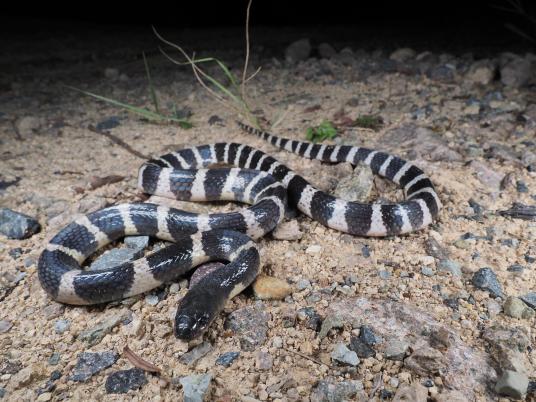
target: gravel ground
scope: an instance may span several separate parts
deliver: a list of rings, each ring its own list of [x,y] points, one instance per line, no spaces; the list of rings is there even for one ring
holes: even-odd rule
[[[198,86],[187,69],[180,69],[155,54],[149,58],[161,106],[191,116],[194,127],[187,130],[164,124],[151,124],[61,86],[65,83],[137,105],[151,106],[142,64],[135,49],[109,44],[110,52],[95,53],[72,39],[13,56],[16,67],[0,80],[0,205],[36,218],[43,229],[25,240],[0,238],[0,396],[7,400],[140,400],[298,401],[391,400],[480,401],[536,398],[536,357],[533,351],[536,301],[536,226],[534,210],[527,209],[526,219],[500,214],[517,203],[536,206],[536,55],[500,53],[476,61],[471,52],[458,55],[414,51],[408,48],[370,51],[296,43],[284,53],[255,47],[252,69],[262,65],[262,71],[248,84],[249,99],[259,117],[272,122],[284,116],[274,132],[290,138],[304,139],[306,129],[329,118],[343,126],[332,143],[351,144],[386,150],[413,161],[431,177],[444,205],[437,222],[428,229],[406,236],[381,239],[359,238],[333,231],[301,215],[288,221],[282,231],[259,240],[264,274],[274,278],[282,300],[258,300],[249,289],[231,301],[203,338],[189,344],[174,339],[171,326],[177,303],[186,291],[187,281],[167,285],[148,294],[104,306],[74,307],[56,304],[40,288],[35,265],[46,242],[76,215],[117,203],[145,200],[136,188],[136,173],[142,160],[91,128],[103,127],[141,153],[156,156],[182,147],[221,141],[245,142],[268,152],[322,188],[330,191],[352,171],[349,167],[324,165],[281,151],[236,129],[236,117]],[[161,376],[136,369],[123,352],[127,345],[134,353],[163,370]],[[375,178],[369,198],[400,199],[399,190]],[[191,211],[232,210],[234,205],[195,204],[156,199]],[[377,130],[350,126],[362,115],[380,115],[384,123]],[[203,53],[219,56],[238,69],[241,52],[205,49]],[[102,180],[111,175],[122,176],[113,180]]]

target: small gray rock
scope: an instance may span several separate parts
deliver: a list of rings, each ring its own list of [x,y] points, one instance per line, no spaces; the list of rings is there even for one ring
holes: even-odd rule
[[[338,343],[331,354],[332,359],[341,363],[346,364],[352,366],[357,366],[360,362],[356,352],[349,349],[342,343]]]
[[[129,248],[135,250],[142,250],[149,246],[149,236],[127,236],[124,240],[124,244]]]
[[[267,337],[269,315],[265,312],[264,305],[259,302],[254,305],[245,307],[234,311],[227,318],[225,324],[225,328],[230,330],[237,334],[239,338],[242,350],[247,351],[252,351],[264,343]]]
[[[212,374],[204,374],[202,375],[192,375],[183,377],[179,380],[183,388],[184,396],[184,402],[203,402],[204,398],[209,386],[212,379]]]
[[[520,296],[520,299],[524,301],[527,305],[533,309],[536,309],[536,292],[530,292],[522,296]]]
[[[107,269],[133,260],[142,256],[143,254],[143,250],[136,250],[129,248],[115,248],[105,253],[100,256],[90,265],[89,270],[94,270],[94,271]]]
[[[516,57],[505,64],[500,70],[501,77],[501,81],[505,86],[513,88],[519,88],[523,86],[529,82],[531,75],[531,65],[530,61],[520,57]]]
[[[159,300],[158,296],[154,294],[150,294],[145,296],[145,301],[148,305],[152,306],[156,306],[158,304]]]
[[[364,387],[362,382],[358,380],[351,380],[342,382],[334,383],[322,379],[313,389],[311,393],[310,400],[312,402],[335,402],[351,400],[364,390]],[[359,397],[354,400],[361,400]],[[367,400],[367,398],[362,400]]]
[[[270,370],[273,366],[273,357],[268,353],[270,352],[260,350],[256,353],[255,366],[258,370]]]
[[[376,335],[372,328],[364,325],[360,327],[359,339],[366,344],[370,346],[372,346],[381,343],[382,339]]]
[[[200,359],[204,356],[208,354],[212,349],[212,345],[208,342],[203,342],[202,344],[197,346],[191,350],[184,354],[179,358],[179,362],[188,366],[192,366]]]
[[[0,320],[0,334],[8,332],[11,329],[13,325],[10,321],[6,320]]]
[[[59,362],[61,358],[61,354],[57,352],[54,352],[48,359],[48,364],[51,365],[57,365]]]
[[[415,58],[416,54],[416,51],[410,48],[400,48],[396,50],[388,57],[392,60],[402,63],[404,63],[410,60]]]
[[[12,210],[7,208],[0,208],[0,232],[9,238],[18,239],[25,239],[30,237],[41,230],[41,227],[38,221],[29,216]]]
[[[300,291],[307,289],[311,289],[311,284],[309,280],[305,278],[301,278],[303,279],[299,279],[296,283],[296,288],[299,292]]]
[[[495,390],[498,394],[511,397],[516,399],[520,399],[526,394],[529,383],[529,379],[525,374],[516,372],[515,371],[505,370],[495,386]]]
[[[77,363],[70,378],[73,381],[84,382],[97,373],[106,368],[111,366],[118,360],[119,356],[117,353],[109,351],[107,352],[99,352],[97,353],[83,352],[79,354]]]
[[[358,337],[351,337],[350,342],[350,350],[356,352],[357,356],[360,358],[367,358],[375,356],[375,351],[370,346],[366,344]]]
[[[408,343],[402,340],[398,339],[391,339],[386,341],[384,353],[386,358],[390,360],[395,360],[402,361],[404,358],[409,345]]]
[[[221,365],[225,367],[229,367],[239,356],[241,352],[235,351],[237,352],[227,352],[219,356],[216,360],[216,365]]]
[[[345,325],[344,324],[343,320],[339,317],[335,315],[329,315],[323,320],[320,331],[318,335],[320,339],[324,338],[332,328],[341,328]]]
[[[122,314],[118,313],[107,318],[91,328],[87,329],[83,331],[78,335],[78,340],[87,342],[91,346],[98,344],[104,337],[108,333],[117,325],[128,317],[128,314]]]
[[[25,137],[29,137],[35,132],[40,129],[43,124],[43,119],[35,116],[25,116],[20,118],[15,121],[15,127],[17,131],[21,136]]]
[[[301,61],[307,60],[309,57],[312,49],[310,41],[307,37],[294,42],[289,45],[285,50],[285,57],[286,61],[293,64]]]
[[[536,313],[529,307],[520,299],[512,296],[507,298],[504,304],[503,308],[505,314],[511,317],[520,319],[523,318],[531,318]]]
[[[132,369],[116,371],[108,376],[105,385],[106,392],[109,394],[119,394],[126,393],[130,390],[138,389],[144,386],[148,381],[145,374],[145,371],[139,368],[132,368]]]
[[[440,260],[437,267],[439,271],[446,272],[450,272],[453,276],[460,277],[462,276],[461,266],[458,262],[448,259],[444,260]]]
[[[422,267],[421,269],[421,273],[426,276],[430,277],[434,275],[435,274],[434,270],[428,267]]]
[[[337,51],[329,44],[324,42],[325,43],[320,43],[318,46],[318,53],[321,58],[325,58],[328,59],[335,57],[337,55]]]
[[[55,332],[58,334],[61,334],[69,330],[71,324],[69,320],[61,319],[62,320],[57,320],[54,325]]]
[[[370,167],[360,162],[357,165],[353,171],[353,173],[342,178],[338,183],[334,191],[334,196],[341,198],[348,201],[366,202],[372,190],[374,176]]]
[[[491,268],[486,267],[480,269],[473,275],[472,282],[474,286],[482,290],[488,291],[492,296],[497,297],[502,297],[503,295],[501,284],[499,283],[496,275]]]

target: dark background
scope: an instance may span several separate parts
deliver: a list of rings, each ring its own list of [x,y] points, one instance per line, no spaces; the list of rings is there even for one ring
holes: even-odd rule
[[[511,23],[531,34],[536,34],[536,26],[527,22],[523,17],[495,8],[500,7],[512,8],[507,0],[483,1],[430,1],[426,2],[404,1],[287,1],[254,0],[251,12],[251,33],[267,28],[289,28],[306,36],[328,41],[341,41],[363,47],[385,46],[392,47],[411,45],[415,47],[437,47],[455,51],[470,47],[520,50],[533,48],[534,44],[513,33],[504,27],[505,23]],[[15,9],[4,9],[0,18],[0,30],[6,41],[10,35],[51,36],[63,32],[75,33],[96,30],[100,32],[150,32],[150,24],[168,32],[199,28],[206,29],[223,27],[240,29],[244,23],[247,0],[212,2],[190,1],[177,1],[173,3],[131,3],[123,5],[116,3],[83,2],[69,3],[60,6],[51,4],[29,5]],[[535,16],[536,1],[521,1],[528,12]]]

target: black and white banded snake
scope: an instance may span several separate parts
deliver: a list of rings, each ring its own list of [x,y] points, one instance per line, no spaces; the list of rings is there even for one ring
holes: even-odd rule
[[[225,267],[211,272],[194,285],[180,301],[175,319],[174,332],[178,338],[188,340],[201,335],[222,309],[227,301],[252,283],[259,271],[260,257],[254,241],[273,230],[283,219],[287,207],[296,208],[306,215],[328,227],[358,236],[387,236],[407,233],[421,229],[430,224],[437,215],[441,204],[431,182],[421,170],[409,162],[383,152],[353,146],[316,144],[286,139],[239,124],[242,129],[258,136],[276,146],[304,157],[329,162],[348,162],[355,165],[360,161],[370,166],[373,172],[390,180],[403,188],[406,198],[404,202],[385,204],[366,204],[338,199],[313,187],[303,178],[264,152],[244,144],[220,143],[183,149],[145,162],[139,170],[138,187],[146,193],[190,201],[231,200],[251,205],[231,213],[197,214],[148,203],[119,204],[90,213],[72,222],[51,239],[39,259],[38,272],[41,285],[52,298],[60,302],[75,305],[96,304],[124,298],[145,292],[180,277],[202,263],[215,260],[229,261]],[[86,258],[99,249],[126,235],[147,235],[175,243],[145,257],[100,271],[82,270],[81,265]],[[233,165],[237,167],[206,169],[213,164]]]

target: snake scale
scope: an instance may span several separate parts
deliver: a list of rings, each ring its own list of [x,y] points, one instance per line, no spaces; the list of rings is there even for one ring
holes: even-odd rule
[[[73,221],[51,239],[39,258],[38,273],[41,285],[54,300],[73,305],[84,305],[108,302],[142,293],[185,275],[188,271],[205,262],[216,260],[228,260],[228,265],[206,275],[180,300],[174,323],[175,337],[188,340],[201,335],[223,308],[226,302],[252,283],[259,271],[260,263],[259,251],[254,241],[273,230],[283,219],[288,208],[296,208],[304,214],[330,228],[360,236],[387,236],[408,233],[426,227],[437,216],[441,203],[429,178],[416,166],[395,156],[379,151],[353,146],[316,144],[282,138],[239,123],[242,129],[263,139],[278,147],[307,158],[328,162],[366,163],[376,173],[403,187],[405,202],[367,204],[342,200],[317,189],[300,176],[264,152],[244,144],[232,143],[219,143],[183,149],[145,162],[139,169],[138,186],[145,193],[191,201],[227,200],[250,204],[247,208],[227,213],[197,214],[148,203],[121,204],[95,211]],[[148,235],[174,243],[169,246],[137,260],[99,271],[83,270],[81,266],[85,259],[99,249],[126,235]],[[206,169],[213,164],[225,164],[237,167]]]

